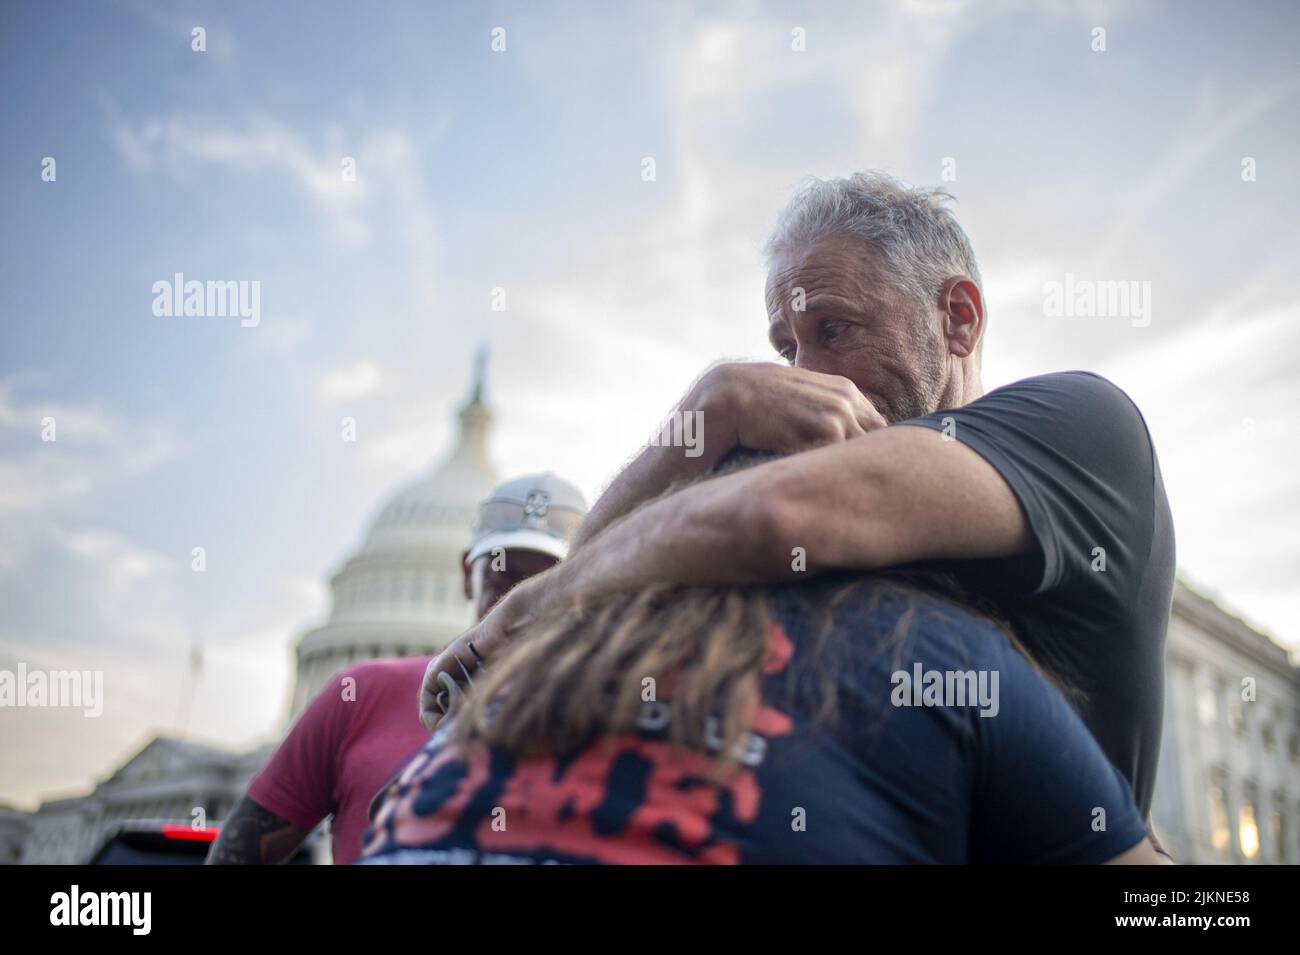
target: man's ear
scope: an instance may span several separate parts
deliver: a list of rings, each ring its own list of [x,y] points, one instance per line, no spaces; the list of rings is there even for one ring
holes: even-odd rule
[[[944,332],[950,353],[961,358],[975,356],[984,328],[984,307],[980,290],[974,281],[962,275],[946,281],[940,295],[939,306],[944,313]]]
[[[464,597],[468,600],[472,600],[472,567],[468,560],[469,550],[464,550],[461,554],[461,559]]]

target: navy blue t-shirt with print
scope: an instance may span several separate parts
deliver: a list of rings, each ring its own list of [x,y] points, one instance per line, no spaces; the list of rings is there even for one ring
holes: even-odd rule
[[[1125,393],[1101,376],[1077,371],[1036,376],[999,388],[967,405],[900,423],[934,429],[976,451],[997,470],[1020,501],[1034,544],[1030,553],[1017,558],[934,562],[927,565],[952,572],[969,591],[985,599],[990,611],[1011,623],[1036,659],[1075,691],[1072,701],[1111,761],[1127,777],[1143,815],[1149,812],[1155,781],[1163,719],[1164,649],[1175,575],[1175,550],[1172,520],[1155,451],[1142,415]]]
[[[711,754],[672,746],[666,738],[664,705],[644,703],[639,732],[601,737],[562,759],[539,755],[520,758],[476,744],[460,750],[438,732],[377,798],[363,861],[370,863],[1100,863],[1141,842],[1146,832],[1127,784],[1062,696],[992,623],[938,597],[889,588],[867,578],[845,591],[847,578],[835,577],[775,589],[761,705],[750,720],[739,767],[720,783],[710,778]],[[838,711],[830,721],[809,716],[825,693],[827,679],[837,689]]]

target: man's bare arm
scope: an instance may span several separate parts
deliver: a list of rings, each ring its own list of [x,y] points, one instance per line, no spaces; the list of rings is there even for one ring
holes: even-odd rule
[[[205,861],[209,865],[242,865],[279,864],[288,860],[311,831],[284,820],[244,795],[224,824]]]
[[[1026,552],[1032,543],[1027,521],[1016,497],[996,470],[974,451],[929,429],[899,425],[701,483],[645,506],[607,529],[587,550],[552,572],[552,583],[565,580],[567,592],[617,590],[653,582],[711,584],[780,582],[831,569],[876,569],[925,559],[1004,557]],[[793,550],[800,547],[806,558],[806,571],[793,567]]]

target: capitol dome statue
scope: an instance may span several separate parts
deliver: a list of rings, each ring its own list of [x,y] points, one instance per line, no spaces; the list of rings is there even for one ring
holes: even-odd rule
[[[479,352],[470,397],[459,412],[459,431],[452,453],[433,470],[394,492],[381,506],[360,548],[331,579],[332,610],[327,623],[306,633],[297,644],[297,666],[290,718],[295,719],[335,673],[357,662],[372,658],[433,654],[473,624],[471,607],[463,595],[460,558],[470,539],[470,529],[478,504],[489,496],[498,479],[487,456],[487,439],[491,415],[483,400],[485,354]]]

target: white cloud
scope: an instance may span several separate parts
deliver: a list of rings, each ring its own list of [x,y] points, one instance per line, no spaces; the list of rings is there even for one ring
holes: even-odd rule
[[[205,9],[201,15],[148,0],[127,0],[122,5],[124,9],[154,28],[167,43],[173,44],[177,50],[193,56],[201,56],[224,67],[232,66],[236,61],[237,45],[232,31],[222,23],[214,19],[214,14],[221,15],[224,11]],[[192,50],[192,30],[200,25],[206,32],[206,51],[201,53]]]
[[[110,443],[120,436],[120,425],[116,418],[101,407],[94,405],[75,405],[49,400],[39,400],[21,404],[16,396],[20,388],[42,380],[31,376],[13,376],[0,381],[0,428],[18,430],[28,428],[34,437],[39,437],[44,426],[44,419],[51,418],[55,421],[55,437],[97,444]]]
[[[428,427],[418,425],[413,427],[400,429],[366,442],[364,452],[366,460],[375,464],[384,466],[392,473],[414,472],[427,461],[429,449],[427,438]]]
[[[130,421],[97,403],[69,403],[45,399],[21,400],[17,392],[34,379],[13,377],[0,380],[0,432],[5,438],[7,451],[0,459],[0,531],[7,545],[0,549],[0,568],[12,567],[53,508],[86,497],[107,486],[145,474],[185,450],[173,424],[161,419]],[[54,422],[54,441],[42,441],[43,421],[51,417]]]
[[[1128,198],[1114,205],[1126,212],[1096,244],[1096,250],[1088,263],[1080,269],[1081,273],[1089,273],[1124,255],[1133,241],[1144,243],[1149,241],[1149,234],[1139,229],[1158,207],[1185,187],[1188,179],[1215,148],[1274,111],[1280,105],[1295,97],[1300,88],[1300,76],[1292,75],[1259,90],[1244,100],[1232,99],[1223,104],[1208,83],[1202,90],[1195,113],[1187,118],[1182,135],[1167,147],[1162,158],[1153,164],[1150,173],[1131,190]],[[1134,234],[1140,232],[1140,238],[1134,241]]]
[[[1156,445],[1174,517],[1179,563],[1197,579],[1206,581],[1296,649],[1300,649],[1300,594],[1290,584],[1300,573],[1300,556],[1290,522],[1276,519],[1300,501],[1300,444],[1293,440],[1288,409],[1300,402],[1300,387],[1292,371],[1300,310],[1283,304],[1261,314],[1227,317],[1220,307],[1211,308],[1215,319],[1202,321],[1175,336],[1110,359],[1097,369],[1122,386],[1142,409]],[[1265,587],[1273,592],[1258,600]]]
[[[346,248],[360,248],[370,242],[373,230],[360,211],[372,196],[366,177],[359,174],[355,180],[344,179],[344,159],[357,159],[357,145],[334,130],[325,145],[313,148],[297,131],[272,119],[259,116],[241,129],[194,122],[180,118],[151,118],[138,123],[117,119],[111,121],[112,142],[130,168],[141,175],[164,173],[185,182],[195,166],[216,165],[252,175],[275,170],[285,175],[327,220],[333,240]],[[111,104],[105,108],[111,113],[117,112]]]
[[[319,392],[325,399],[333,401],[359,399],[376,391],[383,383],[383,376],[375,363],[368,359],[362,359],[355,363],[326,372],[320,379]]]
[[[149,172],[159,168],[174,169],[187,160],[229,167],[245,172],[259,172],[276,168],[288,173],[293,181],[308,194],[322,203],[359,204],[364,200],[367,189],[363,180],[349,181],[343,177],[343,160],[349,153],[340,137],[335,137],[334,148],[313,150],[297,132],[282,124],[266,118],[256,119],[245,129],[221,128],[174,118],[163,120],[153,118],[136,127],[124,122],[115,123],[112,131],[115,143],[126,160],[139,172]]]
[[[247,174],[283,173],[327,224],[327,236],[340,248],[354,254],[381,239],[397,238],[408,252],[414,310],[426,313],[437,304],[435,276],[438,234],[434,214],[424,185],[420,150],[408,132],[381,127],[358,134],[334,126],[328,129],[318,145],[287,124],[262,115],[238,126],[174,117],[133,122],[120,118],[118,106],[106,95],[100,95],[102,108],[109,121],[112,141],[130,169],[142,175],[166,174],[185,184],[209,164]],[[448,129],[447,118],[434,115],[423,132],[428,140],[438,140]],[[351,178],[344,178],[344,160],[348,161]],[[264,241],[269,237],[249,226]]]

